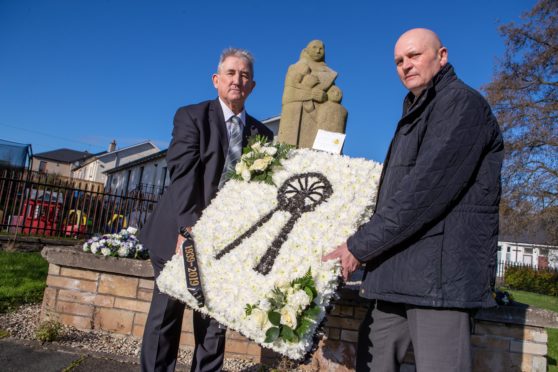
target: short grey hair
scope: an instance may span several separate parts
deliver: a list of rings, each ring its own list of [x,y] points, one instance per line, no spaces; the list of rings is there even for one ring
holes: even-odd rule
[[[223,50],[220,56],[219,65],[218,63],[217,73],[220,73],[222,65],[226,58],[233,56],[239,58],[243,59],[248,65],[250,69],[252,79],[254,76],[254,58],[252,54],[248,51],[244,49],[236,48],[227,48]]]

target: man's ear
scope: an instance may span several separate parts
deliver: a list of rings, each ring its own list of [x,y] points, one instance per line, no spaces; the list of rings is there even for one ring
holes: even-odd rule
[[[218,74],[213,74],[212,76],[212,80],[213,84],[216,89],[218,88],[218,84],[219,78]]]
[[[446,65],[448,61],[448,53],[447,48],[443,47],[441,47],[438,51],[438,57],[440,61],[440,66],[442,67]]]

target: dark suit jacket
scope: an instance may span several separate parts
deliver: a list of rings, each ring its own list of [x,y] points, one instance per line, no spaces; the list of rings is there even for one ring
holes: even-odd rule
[[[175,114],[172,138],[166,158],[171,183],[144,227],[140,231],[139,240],[149,249],[152,259],[157,258],[167,260],[174,255],[179,226],[193,226],[217,193],[219,181],[222,173],[228,148],[228,136],[223,113],[218,99],[179,108]],[[243,135],[243,146],[245,146],[250,135],[261,134],[273,140],[273,132],[251,116],[247,115]]]

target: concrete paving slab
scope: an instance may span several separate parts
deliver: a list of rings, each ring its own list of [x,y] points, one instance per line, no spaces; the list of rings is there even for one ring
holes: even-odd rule
[[[76,360],[80,358],[81,355],[63,352],[55,352],[45,349],[39,349],[26,345],[12,342],[4,340],[0,340],[0,370],[4,372],[34,372],[38,371],[45,372],[58,372],[63,370],[70,365]]]

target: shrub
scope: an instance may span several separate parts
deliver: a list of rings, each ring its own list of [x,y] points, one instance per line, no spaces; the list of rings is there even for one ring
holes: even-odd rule
[[[505,273],[504,281],[506,286],[512,289],[523,290],[536,293],[553,296],[558,296],[558,272],[553,270],[537,270],[527,267],[507,267]]]
[[[59,322],[50,320],[52,321],[46,321],[40,324],[35,333],[36,339],[43,342],[51,342],[57,340],[59,336],[61,329],[61,325]]]

